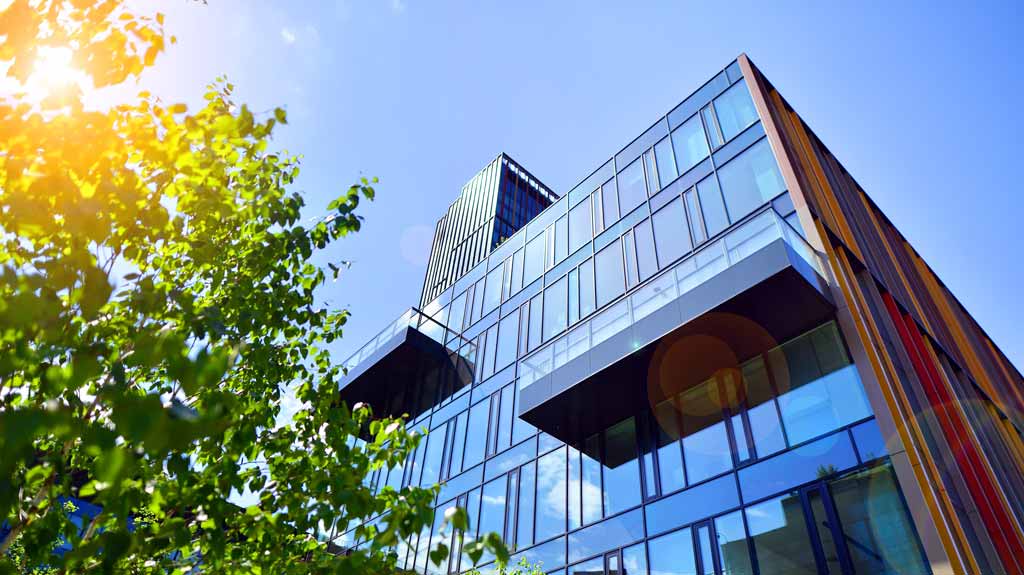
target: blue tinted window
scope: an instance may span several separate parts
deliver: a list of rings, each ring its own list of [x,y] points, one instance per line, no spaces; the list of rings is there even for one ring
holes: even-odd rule
[[[849,365],[786,393],[780,395],[778,399],[785,427],[791,443],[796,444],[872,415],[871,409],[854,365]]]
[[[798,493],[791,493],[748,507],[745,511],[751,537],[757,554],[759,570],[763,575],[809,574],[814,575],[818,572],[801,502]]]
[[[888,455],[888,453],[883,436],[876,420],[873,419],[856,426],[851,429],[857,449],[862,461],[866,462],[874,459]]]
[[[708,235],[712,237],[728,227],[729,221],[717,180],[713,174],[697,184],[697,191],[706,229]]]
[[[647,196],[645,189],[644,168],[640,159],[637,159],[628,166],[621,170],[617,176],[618,182],[619,201],[620,209],[622,214],[627,214],[644,202]],[[606,224],[611,223],[606,220]]]
[[[624,278],[624,268],[620,240],[617,239],[601,251],[597,253],[594,259],[596,271],[596,306],[601,307],[623,293],[625,289]]]
[[[486,315],[495,309],[501,303],[501,293],[503,273],[503,267],[499,266],[487,273],[484,294],[484,299],[482,315]]]
[[[718,170],[721,187],[729,213],[733,221],[739,220],[786,189],[766,137]]]
[[[590,198],[587,197],[569,211],[568,222],[569,246],[569,252],[573,253],[592,239],[593,234],[591,216]]]
[[[482,499],[478,532],[481,536],[491,532],[501,535],[504,533],[505,515],[505,507],[507,491],[507,477],[503,476],[484,485]],[[488,560],[482,558],[482,562]]]
[[[598,460],[599,455],[599,442],[596,435],[587,441],[584,451],[580,453],[581,457],[582,477],[581,487],[582,497],[582,515],[583,523],[587,524],[599,520],[602,516],[602,500],[601,465]]]
[[[486,400],[477,404],[471,408],[469,413],[468,430],[466,437],[465,456],[465,462],[462,468],[468,468],[483,460],[488,426],[488,420],[490,408],[490,402]]]
[[[646,219],[634,228],[634,233],[636,245],[636,252],[639,276],[641,282],[652,276],[658,269],[653,233],[650,219]]]
[[[714,106],[720,128],[726,141],[737,135],[758,119],[756,110],[744,81],[739,81],[714,100]]]
[[[439,481],[445,442],[446,442],[446,427],[442,426],[429,433],[426,438],[427,446],[423,463],[423,467],[422,476],[420,480],[420,485],[427,486],[433,485]]]
[[[664,267],[691,250],[690,238],[687,232],[681,199],[676,198],[652,216],[652,221],[659,266]]]
[[[511,556],[509,564],[510,567],[517,566],[521,557],[526,557],[530,564],[538,566],[543,571],[548,571],[552,575],[558,575],[555,573],[551,573],[550,569],[564,565],[566,563],[565,548],[566,543],[564,538],[560,538]],[[556,572],[560,574],[564,572]]]
[[[603,480],[605,515],[611,515],[640,504],[641,499],[639,469],[635,422],[632,417],[610,427],[604,434],[604,460]]]
[[[523,278],[523,285],[528,285],[541,276],[544,270],[546,261],[545,244],[546,233],[542,233],[528,242],[526,246]]]
[[[654,148],[658,174],[661,186],[665,186],[673,181],[677,175],[675,159],[670,138],[666,137],[657,143]]]
[[[490,479],[508,471],[528,461],[536,456],[536,444],[535,440],[529,440],[487,461],[485,472],[485,479]]]
[[[542,303],[543,293],[532,298],[530,302],[529,332],[528,335],[528,349],[531,351],[537,348],[540,344],[542,340],[542,331],[543,309]]]
[[[672,132],[671,137],[679,173],[684,173],[709,155],[709,149],[701,121],[698,116],[694,116]]]
[[[678,411],[673,401],[667,400],[658,404],[654,410],[654,416],[656,427],[657,452],[659,468],[659,475],[662,493],[670,493],[684,487],[685,481],[683,467],[681,446],[679,442],[681,435],[678,419]]]
[[[569,535],[569,560],[573,561],[621,547],[639,540],[644,536],[642,511],[638,509],[631,512],[604,521]]]
[[[516,525],[516,537],[515,544],[516,548],[524,548],[534,543],[534,500],[536,475],[534,462],[520,468],[519,478],[518,517]]]
[[[568,569],[569,575],[598,575],[604,573],[604,561],[603,557],[598,557],[573,566]]]
[[[759,457],[764,457],[784,449],[786,445],[775,402],[769,401],[748,409],[748,416],[752,435],[757,453]]]
[[[752,575],[753,572],[741,510],[715,519],[714,523],[718,548],[719,559],[723,573],[731,575]]]
[[[652,573],[659,575],[697,575],[697,567],[694,557],[693,541],[691,530],[687,528],[648,540],[648,547],[650,558],[650,565]]]
[[[778,493],[829,474],[848,469],[858,464],[848,434],[843,432],[825,437],[814,442],[744,468],[739,471],[740,486],[745,500],[750,501]]]
[[[649,535],[655,535],[711,516],[739,505],[739,496],[737,492],[735,478],[731,475],[727,475],[654,502],[646,507],[647,530]]]
[[[885,465],[874,467],[832,482],[829,487],[844,535],[849,543],[848,548],[856,573],[928,573],[920,543],[890,466]]]
[[[615,187],[615,179],[606,181],[601,188],[601,202],[603,213],[603,217],[604,227],[610,226],[619,219],[619,209],[618,200]]]
[[[499,325],[496,358],[496,370],[500,370],[511,363],[516,359],[516,354],[518,338],[519,320],[519,311],[516,310],[501,320]]]
[[[536,534],[536,539],[541,541],[566,531],[566,448],[562,447],[545,455],[538,459]]]
[[[716,387],[716,380],[708,380],[682,393],[679,400],[684,434],[683,441],[683,448],[687,477],[692,484],[703,480],[728,470],[733,466],[732,453]]]
[[[594,271],[593,259],[588,259],[579,267],[579,280],[580,292],[579,296],[580,314],[581,318],[585,317],[592,313],[596,310]]]
[[[647,562],[645,545],[641,543],[622,550],[623,575],[647,575]]]
[[[567,280],[564,276],[544,290],[544,304],[543,337],[545,342],[566,329],[568,319]]]

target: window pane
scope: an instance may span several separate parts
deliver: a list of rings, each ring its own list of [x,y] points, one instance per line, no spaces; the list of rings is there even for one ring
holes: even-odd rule
[[[465,445],[468,412],[464,411],[456,419],[456,423],[454,427],[454,440],[452,444],[452,453],[449,459],[449,469],[448,476],[452,477],[460,473],[462,469],[463,449]]]
[[[568,311],[567,292],[567,280],[564,276],[544,290],[544,303],[543,340],[547,341],[567,328]]]
[[[517,293],[523,288],[524,268],[524,249],[521,248],[514,253],[512,260],[512,283],[510,291],[511,295]]]
[[[670,138],[666,137],[657,143],[654,148],[660,183],[664,186],[673,181],[677,175],[675,158],[673,152]]]
[[[854,365],[849,365],[806,383],[798,379],[775,376],[780,390],[791,389],[779,396],[779,405],[786,430],[792,445],[869,416],[873,413]],[[783,347],[799,344],[798,340]]]
[[[506,494],[508,481],[506,475],[484,485],[483,490],[478,533],[482,536],[491,532],[495,532],[499,535],[504,534]],[[489,554],[485,552],[485,556],[481,559],[481,563],[489,561]]]
[[[621,241],[617,239],[596,255],[594,259],[596,270],[596,303],[599,308],[624,293],[624,272],[621,247]]]
[[[618,182],[619,202],[622,214],[627,214],[642,203],[646,198],[646,192],[644,176],[644,169],[641,160],[639,158],[620,171],[617,176]],[[610,223],[606,218],[606,224]]]
[[[580,319],[579,308],[579,274],[578,269],[572,269],[568,274],[568,323],[570,326],[576,323]]]
[[[728,475],[682,491],[649,504],[646,508],[647,529],[649,534],[654,535],[664,532],[679,526],[686,525],[738,506],[740,501],[734,476]]]
[[[566,531],[566,448],[563,447],[547,454],[538,459],[536,537],[536,541],[542,541]]]
[[[752,575],[753,571],[741,511],[737,511],[715,519],[715,528],[719,551],[719,557],[723,573],[729,575]]]
[[[588,259],[579,267],[580,295],[580,317],[583,318],[594,312],[596,308],[595,294],[594,292],[595,288],[593,259]]]
[[[631,512],[620,515],[569,535],[568,547],[570,560],[578,560],[588,556],[609,551],[634,542],[643,538],[643,523],[642,510],[638,509]]]
[[[558,263],[567,257],[569,253],[568,226],[568,216],[563,216],[556,221],[554,229],[554,237],[555,245],[554,262]]]
[[[652,216],[653,228],[659,266],[664,267],[691,250],[692,246],[686,228],[681,199],[676,198]]]
[[[682,418],[684,435],[683,442],[687,476],[691,484],[713,476],[732,468],[732,455],[722,411],[715,392],[716,380],[708,380],[681,394],[679,402]]]
[[[655,165],[655,158],[653,149],[644,152],[643,157],[645,167],[645,171],[647,179],[647,187],[648,195],[652,196],[660,190],[661,186],[659,182],[659,178],[657,169]]]
[[[651,575],[696,575],[697,569],[694,554],[692,535],[690,528],[686,528],[648,541],[648,549],[650,558]]]
[[[701,209],[703,214],[706,230],[709,236],[713,236],[728,227],[729,222],[717,180],[713,174],[697,184],[697,192],[699,196]]]
[[[831,492],[856,573],[928,573],[928,568],[924,562],[920,543],[892,473],[891,465],[886,464],[832,482],[829,488]]]
[[[568,216],[569,252],[573,253],[592,239],[592,226],[591,217],[590,198],[588,197],[571,209]]]
[[[598,460],[599,454],[599,445],[598,436],[594,435],[587,440],[581,453],[582,467],[582,515],[584,525],[601,519],[602,513],[601,465]]]
[[[516,358],[517,343],[519,323],[519,311],[518,309],[501,320],[499,325],[498,340],[495,371],[498,371],[513,362]]]
[[[527,243],[525,257],[523,286],[528,285],[541,276],[543,272],[546,258],[545,247],[545,233],[542,233]]]
[[[534,464],[530,463],[520,469],[519,482],[519,488],[518,517],[516,529],[516,548],[523,548],[533,544],[534,540],[533,534],[534,530],[533,522],[534,514],[535,470]]]
[[[592,200],[593,218],[593,232],[595,236],[606,227],[604,225],[603,210],[601,196],[601,190],[599,187],[591,196]]]
[[[684,173],[708,156],[709,150],[700,118],[695,116],[672,132],[671,136],[679,172]]]
[[[724,142],[715,119],[710,105],[705,107],[701,111],[701,115],[705,127],[708,133],[711,142],[712,148],[716,149],[721,146]]]
[[[601,188],[601,192],[604,227],[610,226],[619,219],[619,209],[618,200],[615,187],[615,180],[611,179],[604,183]]]
[[[634,228],[637,260],[640,281],[643,281],[652,276],[658,269],[652,229],[650,219],[646,219]]]
[[[483,311],[483,316],[494,310],[501,303],[501,288],[503,276],[503,267],[499,266],[490,271],[486,277],[486,281]]]
[[[785,190],[785,185],[778,170],[767,139],[763,139],[719,169],[718,173],[722,190],[729,213],[734,221],[743,217]]]
[[[635,247],[633,240],[633,232],[630,231],[623,235],[622,240],[623,254],[625,262],[626,280],[627,289],[632,287],[638,283],[638,277]]]
[[[530,304],[529,332],[528,337],[528,347],[530,351],[536,349],[540,344],[542,340],[542,322],[543,318],[542,295],[537,295],[531,299]]]
[[[799,574],[816,575],[818,572],[799,494],[794,492],[748,507],[745,511],[759,566],[761,575],[777,575]]]
[[[501,390],[498,427],[497,432],[497,443],[496,452],[499,452],[509,447],[511,443],[511,435],[512,421],[515,416],[513,409],[513,404],[515,393],[515,385],[509,385]]]
[[[577,450],[568,446],[568,529],[574,529],[582,526],[582,484],[581,453]]]
[[[656,426],[656,432],[657,450],[661,488],[663,494],[670,493],[684,487],[685,483],[682,458],[682,450],[679,440],[681,436],[681,431],[679,427],[678,410],[672,400],[666,400],[655,406],[654,411]]]
[[[742,79],[714,100],[714,107],[722,134],[727,142],[757,120],[757,114],[745,83]]]
[[[465,462],[462,468],[467,469],[478,463],[483,459],[486,440],[486,431],[488,428],[488,420],[490,409],[490,401],[486,400],[477,404],[470,409],[469,422],[467,427],[469,431],[466,436],[465,457]]]
[[[453,302],[450,311],[450,315],[447,326],[453,330],[457,331],[461,331],[463,324],[466,300],[466,292],[463,292],[456,297]]]
[[[604,480],[604,494],[605,516],[612,515],[639,504],[641,500],[639,469],[635,422],[634,418],[629,418],[604,431],[605,445],[603,482]]]
[[[684,200],[686,207],[690,229],[694,245],[698,245],[704,242],[707,238],[703,223],[703,219],[698,202],[696,189],[690,189],[684,193]]]
[[[641,543],[622,550],[622,558],[623,568],[622,575],[648,575],[647,566],[646,551],[643,543]]]
[[[440,426],[426,436],[427,446],[423,463],[423,470],[420,485],[425,486],[431,486],[439,481],[443,454],[446,437],[446,426]]]

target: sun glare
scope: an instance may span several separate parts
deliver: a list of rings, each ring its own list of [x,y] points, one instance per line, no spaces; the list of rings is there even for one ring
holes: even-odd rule
[[[48,96],[55,95],[76,85],[81,87],[85,76],[84,72],[75,67],[72,62],[73,51],[67,47],[40,47],[34,67],[26,85],[27,91],[32,100],[40,101]]]

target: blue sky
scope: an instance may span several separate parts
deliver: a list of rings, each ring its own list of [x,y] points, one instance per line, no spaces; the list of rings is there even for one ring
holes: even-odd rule
[[[1024,277],[1017,228],[1024,219],[1017,135],[1024,132],[1022,116],[1012,111],[1024,90],[1021,3],[877,2],[764,2],[735,4],[682,2],[451,2],[384,1],[276,2],[214,0],[207,6],[191,2],[165,2],[168,29],[180,39],[143,83],[172,101],[199,102],[204,84],[225,73],[255,111],[285,106],[291,123],[277,135],[275,143],[305,157],[298,187],[306,195],[311,217],[360,175],[379,176],[378,199],[361,212],[367,218],[362,232],[331,247],[327,258],[354,260],[353,267],[323,293],[330,305],[349,307],[354,313],[338,353],[348,355],[418,299],[433,226],[465,181],[503,150],[561,194],[743,51],[749,55],[908,238],[1011,359],[1024,367],[1020,286]]]

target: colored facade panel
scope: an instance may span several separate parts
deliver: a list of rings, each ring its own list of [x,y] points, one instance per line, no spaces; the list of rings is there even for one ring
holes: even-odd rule
[[[379,413],[410,414],[410,428],[431,430],[426,441],[405,466],[382,470],[372,479],[376,489],[443,482],[436,512],[457,504],[469,512],[472,538],[495,530],[512,550],[552,573],[1018,573],[1024,445],[1019,436],[1020,375],[745,57],[739,58],[540,213],[523,212],[505,173],[488,166],[496,209],[459,228],[463,208],[454,205],[439,224],[419,310],[356,352],[341,398],[371,401]],[[357,395],[359,389],[383,389],[373,374],[395,372],[394,333],[414,328],[435,343],[450,378],[403,376],[416,392],[415,408]],[[427,573],[460,573],[470,566],[438,524],[395,548],[401,566]],[[486,248],[455,266],[451,247],[480,232]],[[426,550],[443,540],[453,551],[439,567],[426,560]],[[347,546],[366,545],[348,532],[337,543]]]

